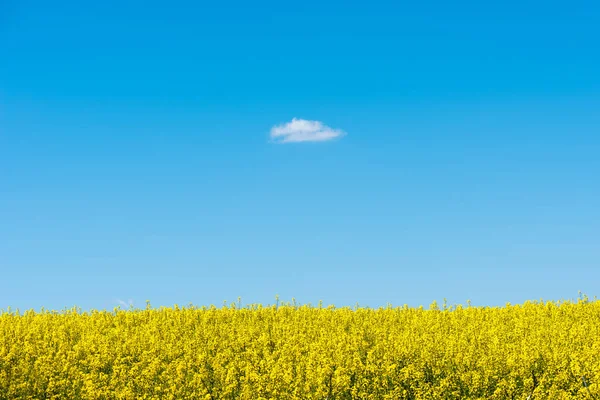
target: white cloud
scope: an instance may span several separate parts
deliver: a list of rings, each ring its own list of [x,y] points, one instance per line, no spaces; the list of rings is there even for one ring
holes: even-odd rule
[[[128,300],[128,302],[126,302],[120,299],[116,299],[117,302],[122,306],[127,309],[128,309],[133,307],[133,300],[131,299]]]
[[[346,133],[339,129],[334,129],[325,125],[319,121],[315,121],[293,118],[290,122],[272,127],[270,132],[270,136],[272,140],[278,143],[305,142],[314,142],[331,140],[345,135]]]

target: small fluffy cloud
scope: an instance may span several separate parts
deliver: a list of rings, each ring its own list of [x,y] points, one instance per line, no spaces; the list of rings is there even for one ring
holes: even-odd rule
[[[278,143],[305,142],[315,142],[331,140],[345,135],[345,132],[339,129],[334,129],[325,125],[319,121],[315,121],[293,118],[291,121],[284,124],[273,126],[270,132],[270,136],[272,140]]]

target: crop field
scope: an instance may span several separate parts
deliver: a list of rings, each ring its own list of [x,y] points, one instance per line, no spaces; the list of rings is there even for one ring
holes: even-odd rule
[[[439,306],[435,303],[428,307],[342,308],[291,304],[208,307],[175,307],[83,312],[79,308],[60,311],[5,311],[0,314],[0,399],[374,399],[600,399],[600,301],[581,298],[576,301],[548,302],[539,301],[501,307]]]

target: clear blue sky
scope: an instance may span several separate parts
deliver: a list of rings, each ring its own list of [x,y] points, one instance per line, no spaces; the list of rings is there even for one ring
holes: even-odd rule
[[[359,1],[106,2],[2,0],[0,8],[0,307],[46,308],[111,308],[131,298],[135,305],[220,304],[223,300],[272,303],[276,294],[285,300],[342,305],[428,305],[432,300],[491,305],[535,299],[575,298],[578,291],[599,296],[600,267],[600,7],[597,2],[427,2]],[[295,118],[313,120],[347,133],[329,142],[278,143],[268,138],[271,128]]]

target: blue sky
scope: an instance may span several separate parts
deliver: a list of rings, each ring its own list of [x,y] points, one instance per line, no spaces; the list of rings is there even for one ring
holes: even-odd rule
[[[543,2],[339,2],[335,1],[259,2],[53,2],[4,0],[0,8],[0,307],[39,308],[111,308],[131,299],[135,305],[216,304],[241,298],[244,303],[273,303],[276,293],[284,300],[343,305],[428,305],[433,300],[492,306],[533,299],[576,298],[578,290],[598,296],[600,249],[600,55],[598,51],[600,7],[594,2],[561,3]],[[308,120],[300,135],[291,119]],[[284,144],[282,137],[305,139]]]

